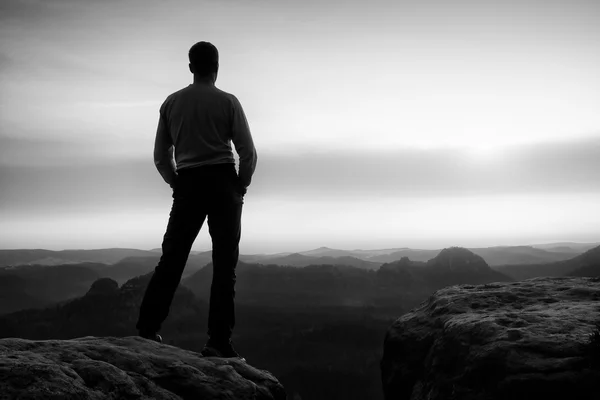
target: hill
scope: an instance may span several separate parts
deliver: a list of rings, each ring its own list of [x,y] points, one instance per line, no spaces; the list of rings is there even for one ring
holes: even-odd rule
[[[600,246],[597,246],[576,257],[572,259],[570,264],[575,268],[566,274],[570,276],[587,277],[595,277],[600,276]]]
[[[467,249],[458,247],[452,247],[441,251],[436,257],[428,261],[424,269],[430,281],[440,288],[447,286],[461,284],[480,284],[494,282],[509,282],[513,280],[508,276],[492,269],[489,266],[482,257]]]
[[[113,264],[126,257],[151,256],[152,252],[138,249],[118,248],[108,248],[106,249],[82,250],[66,250],[56,251],[41,249],[26,249],[0,250],[0,267],[8,266],[27,265],[52,265],[88,262],[108,264]]]
[[[498,266],[493,269],[508,275],[517,280],[523,280],[537,277],[556,276],[598,276],[600,268],[600,261],[599,257],[600,249],[600,245],[589,250],[584,253],[573,257],[567,260],[555,262],[534,264],[510,265]]]
[[[161,253],[154,253],[148,256],[138,257],[127,257],[114,264],[101,269],[98,272],[100,277],[107,277],[113,279],[121,284],[132,278],[152,272],[157,265],[161,257]],[[186,277],[199,270],[211,261],[211,252],[204,252],[202,253],[190,254],[182,277]]]
[[[556,251],[573,252],[578,254],[582,254],[582,253],[600,245],[600,243],[587,243],[565,242],[554,242],[556,243],[536,244],[531,246],[533,247],[550,251]]]
[[[379,275],[385,275],[381,279],[382,287],[398,286],[405,290],[417,288],[425,292],[431,292],[447,286],[462,284],[476,284],[502,281],[509,282],[513,280],[511,277],[493,270],[487,264],[483,258],[464,248],[454,247],[452,248],[444,249],[435,257],[426,262],[412,261],[406,257],[398,261],[382,265],[378,271]]]
[[[382,263],[363,260],[359,258],[346,255],[347,256],[339,256],[335,257],[331,256],[322,256],[318,257],[305,255],[298,253],[294,253],[289,255],[263,260],[258,259],[258,260],[254,262],[285,266],[304,267],[311,265],[342,265],[365,269],[377,269]]]
[[[258,304],[275,308],[320,306],[371,306],[388,311],[399,304],[414,304],[416,300],[433,291],[448,285],[467,283],[473,284],[513,280],[507,276],[491,269],[482,258],[465,249],[459,248],[443,249],[438,256],[427,263],[413,262],[407,258],[383,265],[377,271],[341,265],[311,265],[301,268],[240,262],[237,269],[236,302],[248,304]],[[200,299],[208,300],[212,278],[212,265],[210,264],[182,281],[182,285],[186,286]]]
[[[0,273],[0,314],[4,314],[24,309],[42,307],[48,304],[47,302],[31,294],[32,291],[29,290],[27,280],[19,276],[6,273]]]
[[[122,336],[137,335],[135,324],[145,289],[152,274],[132,278],[119,288],[117,282],[105,277],[94,282],[84,295],[76,298],[65,301],[44,309],[24,310],[9,314],[0,317],[0,337],[20,337],[30,339],[65,339],[92,335],[101,336]],[[182,314],[194,309],[194,296],[185,288],[179,287],[173,300],[172,317],[177,318]]]
[[[559,249],[548,250],[532,247],[534,246],[497,246],[499,247],[477,248],[469,249],[474,253],[481,256],[491,266],[514,264],[531,264],[560,261],[566,260],[571,258],[577,253],[573,250]]]
[[[0,268],[0,287],[4,290],[0,290],[0,314],[7,313],[29,308],[43,307],[85,294],[92,282],[99,278],[96,269],[104,267],[104,264],[90,263],[71,264],[51,266],[31,265],[14,268],[8,267]]]
[[[438,255],[441,250],[437,249],[433,250],[407,249],[409,248],[400,250],[387,254],[378,255],[373,257],[370,257],[369,260],[387,263],[396,261],[406,257],[414,261],[427,261],[433,258]]]
[[[259,305],[278,308],[317,306],[357,305],[363,304],[370,289],[370,284],[376,272],[347,266],[335,265],[311,265],[301,268],[288,266],[253,264],[239,262],[236,271],[237,280],[236,287],[236,303]],[[182,285],[186,286],[200,299],[208,301],[212,279],[212,263],[182,281]]]
[[[482,257],[488,265],[493,266],[515,264],[519,265],[524,264],[532,264],[565,260],[573,257],[575,250],[565,251],[552,251],[531,247],[533,246],[496,246],[498,247],[478,248],[469,248],[468,250]],[[376,256],[367,259],[373,261],[390,262],[401,259],[403,257],[407,257],[415,261],[427,261],[437,256],[441,250],[431,250],[403,249],[392,253]]]

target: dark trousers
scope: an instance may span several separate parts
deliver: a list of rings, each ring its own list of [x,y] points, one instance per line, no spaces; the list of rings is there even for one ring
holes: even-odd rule
[[[158,332],[163,322],[167,317],[174,294],[178,286],[192,246],[206,218],[212,240],[213,279],[211,288],[208,324],[208,335],[215,340],[226,340],[230,338],[235,324],[234,298],[236,277],[235,270],[239,255],[239,243],[241,235],[241,217],[244,191],[240,186],[239,180],[233,164],[220,164],[179,170],[173,192],[173,202],[169,220],[162,244],[162,256],[147,287],[140,309],[139,317],[136,327],[139,331]]]

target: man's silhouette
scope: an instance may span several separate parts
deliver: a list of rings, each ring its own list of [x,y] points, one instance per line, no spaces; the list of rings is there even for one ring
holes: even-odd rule
[[[171,302],[185,266],[192,246],[203,223],[207,218],[212,241],[213,279],[211,288],[208,327],[209,339],[201,353],[207,356],[239,357],[230,339],[235,322],[234,302],[236,277],[235,270],[238,260],[243,198],[249,185],[256,166],[257,156],[247,121],[241,105],[236,97],[215,87],[218,70],[218,52],[215,46],[207,42],[198,42],[189,49],[189,68],[194,76],[193,83],[167,97],[161,107],[154,151],[155,165],[165,181],[173,188],[173,201],[168,224],[162,243],[162,255],[146,290],[136,327],[142,337],[158,341],[163,341],[158,333],[168,314]],[[240,159],[239,176],[236,172],[231,144],[232,140]]]

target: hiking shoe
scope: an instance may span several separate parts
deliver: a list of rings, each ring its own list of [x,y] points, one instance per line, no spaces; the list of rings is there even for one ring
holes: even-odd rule
[[[162,343],[163,341],[162,337],[158,333],[154,333],[144,332],[140,331],[139,336],[146,339],[158,342],[158,343]]]
[[[238,358],[242,361],[245,361],[245,358],[241,357],[234,348],[232,340],[230,340],[223,342],[219,342],[213,341],[209,339],[204,347],[201,352],[202,355],[206,357],[234,358]]]

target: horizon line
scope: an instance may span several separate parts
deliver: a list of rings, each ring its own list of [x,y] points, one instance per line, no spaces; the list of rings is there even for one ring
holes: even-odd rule
[[[523,244],[480,246],[477,247],[456,245],[428,248],[410,247],[406,246],[400,247],[372,248],[356,248],[352,249],[336,248],[326,246],[322,246],[306,250],[292,251],[286,251],[251,253],[240,253],[240,255],[271,255],[288,253],[293,254],[305,253],[317,250],[332,250],[352,252],[361,251],[383,251],[409,249],[412,250],[439,250],[447,248],[458,247],[469,249],[491,248],[504,247],[530,247],[554,245],[600,245],[600,241],[596,242],[557,241],[542,242]],[[39,250],[56,252],[67,251],[88,251],[111,250],[133,250],[153,252],[161,251],[161,247],[156,247],[148,249],[131,247],[103,247],[101,248],[67,248],[56,250],[45,248],[0,248],[0,251],[34,251]],[[201,250],[193,249],[189,252],[209,252],[213,249],[207,249]]]

